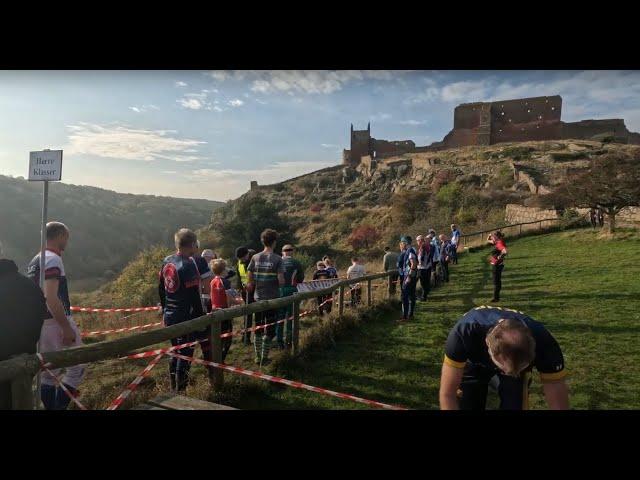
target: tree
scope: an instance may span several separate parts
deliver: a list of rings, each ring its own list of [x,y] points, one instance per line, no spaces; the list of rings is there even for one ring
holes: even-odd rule
[[[230,215],[217,226],[220,238],[219,244],[222,249],[222,256],[231,256],[237,247],[244,246],[259,251],[263,248],[260,238],[262,231],[268,228],[276,230],[279,234],[279,238],[277,244],[281,246],[287,243],[296,243],[290,225],[286,218],[282,217],[274,206],[258,196],[239,199]]]
[[[367,249],[374,245],[381,237],[380,232],[374,227],[370,225],[360,225],[353,230],[347,241],[348,243],[354,250]]]
[[[625,207],[640,204],[640,152],[635,152],[631,157],[620,153],[604,155],[592,160],[590,167],[586,170],[569,176],[565,182],[559,186],[549,195],[541,197],[541,203],[558,207],[601,208],[608,218],[609,233],[615,232],[615,217]]]
[[[399,226],[404,226],[413,224],[417,220],[426,218],[429,209],[428,204],[430,198],[430,194],[427,190],[409,191],[400,191],[394,194],[391,200],[391,211],[394,222]]]

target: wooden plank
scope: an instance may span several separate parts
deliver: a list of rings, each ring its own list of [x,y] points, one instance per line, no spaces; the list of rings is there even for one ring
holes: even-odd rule
[[[345,289],[344,285],[340,285],[339,290],[339,317],[341,318],[343,314],[344,308],[344,297]]]
[[[181,395],[167,394],[162,394],[148,401],[148,404],[170,410],[238,410],[228,406],[200,400]]]

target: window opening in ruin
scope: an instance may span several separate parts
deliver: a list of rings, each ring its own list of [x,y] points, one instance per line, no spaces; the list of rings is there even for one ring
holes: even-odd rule
[[[503,112],[501,112],[501,114],[503,117],[505,113]]]
[[[555,107],[553,106],[550,108],[553,110],[555,110]]]
[[[529,109],[528,108],[527,113],[530,113],[531,111],[531,109]]]

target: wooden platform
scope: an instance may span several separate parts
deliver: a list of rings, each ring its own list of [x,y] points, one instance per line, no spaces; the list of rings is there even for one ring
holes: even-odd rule
[[[167,394],[162,394],[150,400],[146,403],[135,408],[135,410],[238,410],[228,406],[196,399],[181,395]]]

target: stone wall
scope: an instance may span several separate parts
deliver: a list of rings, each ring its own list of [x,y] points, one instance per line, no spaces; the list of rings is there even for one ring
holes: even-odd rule
[[[531,222],[536,221],[554,218],[558,218],[559,216],[557,211],[553,209],[543,209],[532,207],[528,207],[515,204],[507,204],[505,211],[505,222],[510,224]]]

